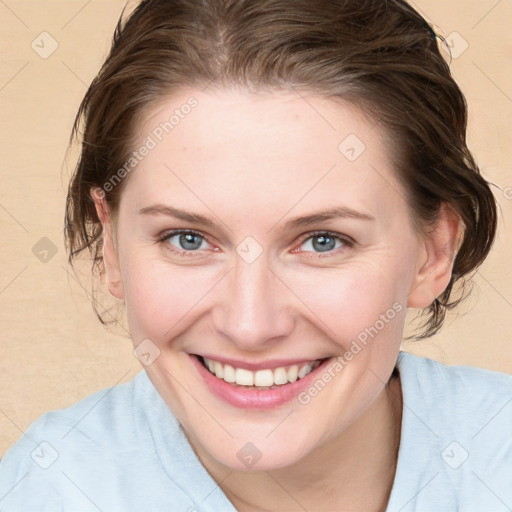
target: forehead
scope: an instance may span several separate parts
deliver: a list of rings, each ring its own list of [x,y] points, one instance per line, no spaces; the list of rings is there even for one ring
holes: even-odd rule
[[[348,102],[336,101],[305,93],[281,91],[252,94],[230,90],[217,90],[213,92],[190,91],[181,91],[161,102],[143,115],[138,132],[139,138],[151,134],[159,143],[168,144],[198,153],[198,157],[206,152],[211,155],[216,153],[219,146],[225,147],[228,142],[237,143],[230,151],[224,151],[223,157],[228,158],[239,149],[252,152],[263,160],[273,156],[295,158],[300,149],[320,162],[338,159],[344,148],[339,146],[346,138],[350,139],[345,149],[349,150],[351,140],[356,154],[346,151],[345,156],[348,161],[355,161],[364,148],[380,159],[387,156],[385,148],[384,133],[374,120]],[[262,154],[257,153],[261,149],[266,149]]]
[[[241,214],[249,214],[269,208],[276,214],[283,213],[296,205],[302,208],[316,207],[321,200],[323,207],[344,205],[377,213],[404,196],[401,186],[393,173],[388,140],[381,126],[352,105],[298,92],[288,92],[252,94],[230,90],[214,91],[184,90],[161,102],[145,114],[138,126],[136,147],[151,146],[130,176],[127,191],[137,203],[179,201],[179,197],[196,198],[197,206],[206,211],[202,201],[220,208],[226,205],[226,201]]]

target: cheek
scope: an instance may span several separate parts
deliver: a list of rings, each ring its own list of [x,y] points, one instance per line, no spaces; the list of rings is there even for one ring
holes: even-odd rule
[[[364,339],[364,333],[376,324],[380,335],[386,333],[396,338],[396,333],[403,329],[403,315],[396,314],[405,311],[407,276],[391,272],[389,265],[380,264],[374,261],[360,262],[335,269],[320,269],[297,274],[288,278],[293,283],[293,290],[314,315],[309,314],[310,320],[345,348],[355,339]],[[386,323],[382,324],[382,314]]]
[[[176,336],[187,327],[200,310],[200,305],[215,283],[215,277],[212,272],[198,267],[179,267],[171,265],[167,262],[132,255],[124,261],[122,268],[126,310],[129,326],[135,342],[139,339],[149,338],[156,343],[163,343],[170,338]]]

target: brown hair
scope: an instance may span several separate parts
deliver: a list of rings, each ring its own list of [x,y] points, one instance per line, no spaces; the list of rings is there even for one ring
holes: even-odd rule
[[[394,144],[392,151],[397,175],[404,185],[415,220],[424,227],[435,223],[440,204],[447,201],[458,213],[466,227],[448,288],[424,311],[426,318],[416,338],[428,337],[440,329],[447,309],[454,307],[463,298],[453,299],[453,286],[478,267],[488,254],[495,236],[497,217],[495,200],[466,144],[467,107],[464,98],[439,50],[433,31],[416,11],[400,0],[144,0],[126,20],[121,17],[116,29],[110,54],[85,95],[75,121],[73,136],[83,129],[81,155],[70,183],[66,209],[65,234],[71,265],[79,253],[87,248],[93,259],[93,272],[102,273],[101,243],[102,229],[89,193],[90,187],[101,187],[122,167],[131,151],[137,120],[151,106],[183,87],[238,87],[248,91],[303,90],[329,98],[348,100],[379,121]],[[110,209],[115,213],[125,180],[104,194]]]

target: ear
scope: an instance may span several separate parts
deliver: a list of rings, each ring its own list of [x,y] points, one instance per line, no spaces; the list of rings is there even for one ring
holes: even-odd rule
[[[124,293],[120,270],[119,259],[114,242],[112,218],[111,219],[104,191],[98,188],[90,188],[90,194],[95,204],[96,211],[102,225],[103,233],[103,246],[102,251],[108,289],[112,296],[120,300],[124,300]]]
[[[417,308],[426,308],[445,290],[450,281],[455,258],[460,245],[460,237],[463,231],[463,223],[456,211],[447,203],[441,203],[438,220],[433,230],[425,234],[421,244],[421,249],[418,256],[416,272],[408,296],[408,307]]]

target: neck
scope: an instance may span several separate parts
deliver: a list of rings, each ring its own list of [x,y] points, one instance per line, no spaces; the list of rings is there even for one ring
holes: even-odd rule
[[[226,479],[226,468],[220,467],[204,454],[199,458],[239,512],[285,511],[292,510],[332,510],[345,511],[362,510],[376,512],[385,512],[394,479],[400,438],[402,411],[402,397],[399,377],[393,377],[367,411],[339,437],[327,443],[293,465],[273,470],[249,472],[232,471]]]

